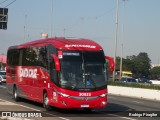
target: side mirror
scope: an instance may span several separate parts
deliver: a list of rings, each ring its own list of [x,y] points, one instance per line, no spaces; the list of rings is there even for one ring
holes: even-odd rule
[[[113,72],[114,71],[114,67],[115,67],[113,58],[109,57],[110,56],[105,56],[105,59],[109,61],[110,68],[110,72]]]
[[[58,71],[60,71],[60,63],[59,59],[55,54],[51,54],[51,55],[53,58],[55,62],[55,69]]]

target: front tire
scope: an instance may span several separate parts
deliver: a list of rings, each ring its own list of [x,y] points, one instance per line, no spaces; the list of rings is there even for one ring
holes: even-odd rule
[[[43,96],[43,107],[48,111],[52,110],[51,109],[51,106],[48,105],[49,100],[48,97],[47,93],[45,92]]]

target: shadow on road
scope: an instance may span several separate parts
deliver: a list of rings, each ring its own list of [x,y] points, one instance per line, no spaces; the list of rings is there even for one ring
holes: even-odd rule
[[[128,116],[129,112],[134,111],[135,111],[135,110],[128,107],[128,106],[112,103],[107,103],[109,104],[105,107],[107,108],[99,109],[92,109],[92,111],[88,110],[80,109],[61,109],[54,107],[52,107],[50,111],[42,111],[44,115],[45,114],[45,112],[47,116],[49,114],[47,113],[52,114],[53,114],[57,116],[68,117],[111,117],[111,113],[112,114],[120,116]],[[39,107],[43,107],[43,105],[41,103],[35,102],[29,100],[23,99],[21,98],[19,102],[19,103],[24,102],[22,103],[26,103]],[[49,115],[48,117],[50,117]]]

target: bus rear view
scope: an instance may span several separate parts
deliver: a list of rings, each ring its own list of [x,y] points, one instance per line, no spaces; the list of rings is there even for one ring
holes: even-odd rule
[[[107,104],[107,67],[105,58],[106,58],[102,49],[100,45],[99,45],[93,41],[85,39],[57,38],[53,38],[51,39],[47,39],[39,40],[27,43],[26,43],[13,48],[17,50],[19,55],[18,61],[19,60],[18,64],[14,67],[9,64],[7,66],[7,71],[14,68],[15,80],[13,81],[13,77],[8,73],[7,81],[9,88],[8,86],[9,91],[13,92],[14,98],[17,99],[17,97],[24,97],[28,99],[43,103],[44,107],[48,109],[53,106],[60,108],[82,108],[86,110],[90,110],[93,108],[104,108]],[[27,61],[27,65],[23,64],[23,57],[29,57],[34,56],[31,54],[35,54],[38,53],[37,56],[43,55],[41,59],[45,59],[46,63],[46,66],[38,64],[38,58],[40,57],[34,58],[26,58],[28,59],[32,59],[32,61],[36,62],[35,65],[28,62]],[[33,77],[29,77],[29,71],[31,68],[36,71]],[[32,86],[33,90],[28,93],[25,87],[27,84]],[[30,52],[30,56],[25,55],[27,54],[22,54],[24,49],[28,49],[29,47]],[[22,71],[22,67],[24,71],[28,69],[28,76],[24,75],[18,75],[26,72]],[[36,51],[38,46],[38,48],[43,47],[44,52]],[[8,53],[8,63],[12,57],[10,57]],[[113,62],[112,59],[108,59],[111,64]],[[33,81],[32,85],[27,82],[28,81]],[[111,68],[113,69],[113,64],[112,64]]]

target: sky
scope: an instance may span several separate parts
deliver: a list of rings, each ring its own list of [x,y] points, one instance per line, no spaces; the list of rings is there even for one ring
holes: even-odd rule
[[[103,47],[105,54],[114,57],[115,47],[116,15],[116,0],[17,0],[13,2],[15,0],[0,0],[0,9],[10,4],[7,8],[8,8],[8,26],[7,30],[0,30],[0,54],[6,54],[9,46],[16,45],[41,38],[41,33],[48,33],[50,38],[52,33],[52,37],[68,37],[87,38],[93,40],[98,43]],[[118,11],[118,21],[117,44],[117,50],[116,55],[119,56],[121,55],[121,47],[123,43],[123,57],[137,55],[141,52],[146,52],[151,60],[152,64],[160,64],[160,52],[159,54],[160,46],[160,0],[125,0],[125,4],[123,4],[123,0],[119,0]],[[9,3],[14,2],[11,4]]]

